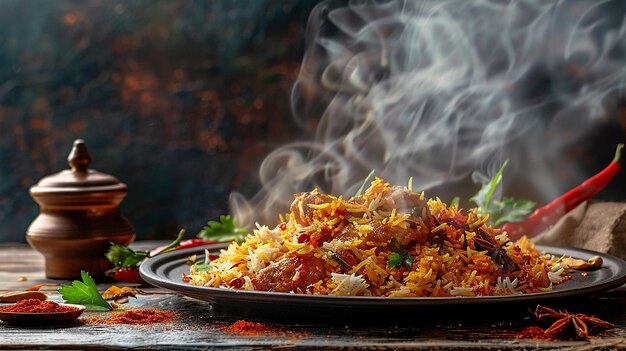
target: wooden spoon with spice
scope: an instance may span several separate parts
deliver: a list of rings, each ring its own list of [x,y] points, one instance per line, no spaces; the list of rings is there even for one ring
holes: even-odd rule
[[[0,319],[6,323],[10,324],[31,325],[49,325],[67,323],[75,320],[85,311],[85,306],[72,304],[63,304],[48,300],[43,300],[35,298],[21,299],[16,303],[11,305],[0,307]]]
[[[22,300],[31,299],[35,299],[43,301],[47,300],[47,296],[45,293],[37,291],[16,291],[0,294],[0,303],[14,303],[18,302]]]

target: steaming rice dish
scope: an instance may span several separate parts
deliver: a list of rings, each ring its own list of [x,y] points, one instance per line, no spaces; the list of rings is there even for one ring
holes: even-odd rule
[[[556,258],[536,251],[533,243],[524,237],[515,243],[508,241],[506,233],[485,223],[489,216],[480,216],[477,209],[465,210],[445,204],[438,198],[426,200],[423,193],[413,192],[410,186],[393,186],[377,178],[362,195],[346,199],[314,191],[296,194],[289,213],[280,217],[280,223],[273,228],[259,225],[241,244],[233,243],[211,262],[209,270],[201,271],[193,265],[183,280],[200,286],[308,294],[355,296],[421,297],[510,295],[551,290],[552,286],[570,278]]]

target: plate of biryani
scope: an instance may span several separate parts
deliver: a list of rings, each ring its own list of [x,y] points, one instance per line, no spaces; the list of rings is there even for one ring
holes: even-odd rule
[[[488,215],[482,216],[477,209],[463,209],[455,205],[449,205],[436,198],[427,199],[423,193],[413,191],[410,186],[396,186],[376,178],[362,194],[348,198],[321,193],[317,190],[296,194],[288,213],[279,216],[276,226],[259,225],[240,243],[220,244],[171,252],[148,259],[140,267],[141,276],[151,284],[219,305],[253,304],[257,306],[318,307],[353,307],[373,309],[388,309],[425,306],[497,303],[568,297],[607,290],[626,284],[626,262],[617,257],[581,249],[538,246],[525,237],[513,242],[508,239],[506,232],[488,224]],[[189,261],[193,255],[196,263]]]

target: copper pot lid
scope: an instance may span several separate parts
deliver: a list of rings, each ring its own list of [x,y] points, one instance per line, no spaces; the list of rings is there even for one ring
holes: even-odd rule
[[[76,139],[67,160],[71,169],[62,171],[43,178],[34,186],[30,190],[33,195],[48,193],[66,193],[89,192],[112,191],[120,191],[127,192],[127,186],[112,175],[102,173],[92,169],[88,169],[91,159],[87,149],[86,143],[81,139]]]

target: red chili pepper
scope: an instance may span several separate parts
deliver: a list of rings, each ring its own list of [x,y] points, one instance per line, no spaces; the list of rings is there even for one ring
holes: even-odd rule
[[[310,239],[310,235],[306,233],[302,233],[298,235],[297,240],[298,243],[304,243],[309,241]]]
[[[129,268],[127,269],[120,269],[116,271],[115,270],[114,277],[115,279],[122,282],[137,284],[145,284],[145,282],[141,277],[138,271]]]
[[[578,206],[578,205],[592,197],[605,187],[618,172],[621,166],[620,162],[621,154],[624,144],[618,144],[614,159],[607,167],[595,175],[543,207],[537,209],[522,221],[518,222],[505,223],[501,228],[508,233],[510,239],[515,240],[524,235],[532,236],[539,233],[553,224],[566,213]]]
[[[176,250],[181,249],[192,247],[201,246],[203,245],[214,244],[218,242],[213,240],[197,239],[189,239],[187,240],[183,240],[176,248]]]
[[[241,288],[244,284],[244,280],[241,278],[232,278],[228,283],[230,287],[237,289]]]
[[[315,233],[311,236],[310,241],[311,245],[315,246],[316,247],[320,247],[322,246],[324,242],[329,242],[333,239],[332,235],[332,231],[330,228],[326,227],[322,227],[319,231]]]

